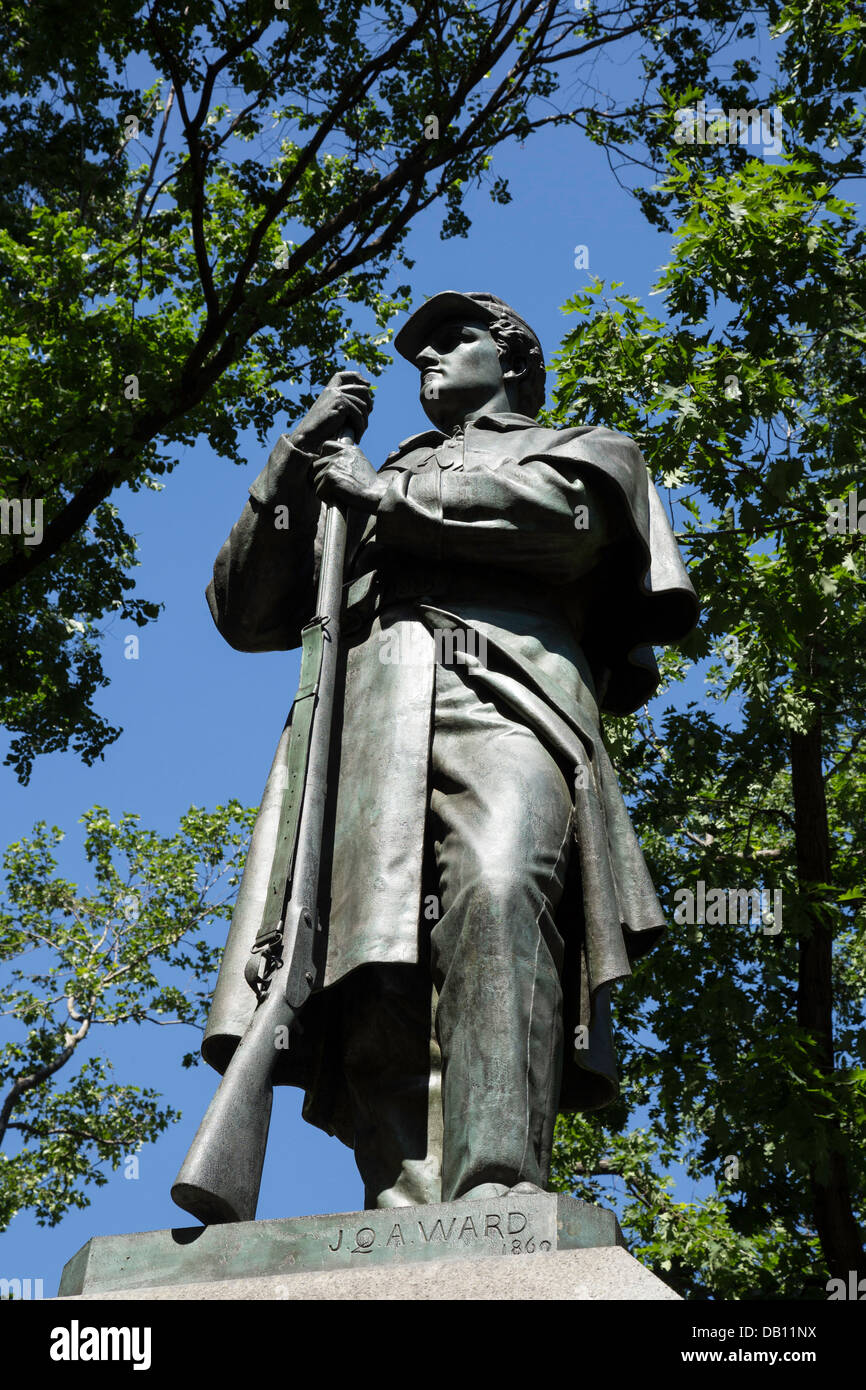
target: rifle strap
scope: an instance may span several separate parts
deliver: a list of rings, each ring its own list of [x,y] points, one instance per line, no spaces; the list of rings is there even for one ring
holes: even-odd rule
[[[316,617],[302,629],[300,683],[292,708],[286,759],[287,773],[280,814],[280,826],[261,924],[253,946],[254,955],[279,941],[284,931],[283,914],[288,891],[291,885],[309,756],[310,738],[323,661],[325,619]]]

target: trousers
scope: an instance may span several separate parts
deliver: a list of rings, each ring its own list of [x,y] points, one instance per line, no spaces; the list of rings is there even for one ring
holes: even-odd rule
[[[355,1136],[355,1156],[369,1208],[454,1200],[483,1184],[547,1183],[562,1071],[563,1043],[561,971],[564,947],[554,919],[563,891],[573,834],[573,805],[568,783],[557,761],[532,732],[476,692],[465,672],[437,663],[425,833],[425,880],[432,890],[422,904],[418,965],[364,965],[341,982],[341,1063],[350,1098]]]

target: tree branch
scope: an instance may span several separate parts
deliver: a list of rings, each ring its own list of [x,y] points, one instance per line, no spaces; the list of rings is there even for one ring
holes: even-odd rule
[[[33,1071],[17,1078],[10,1089],[0,1110],[0,1145],[3,1141],[15,1106],[22,1095],[38,1086],[58,1071],[69,1061],[78,1045],[86,1035],[90,1025],[90,1018],[85,1018],[76,1034],[65,1034],[67,1041],[66,1046],[51,1063],[47,1063]]]

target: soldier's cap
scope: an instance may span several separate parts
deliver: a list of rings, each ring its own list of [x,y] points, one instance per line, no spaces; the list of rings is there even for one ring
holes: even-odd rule
[[[489,324],[504,315],[525,333],[531,344],[537,348],[543,361],[543,352],[537,336],[524,319],[503,300],[487,292],[460,292],[449,290],[433,295],[416,310],[394,337],[394,346],[403,357],[414,364],[418,354],[428,341],[430,333],[437,324],[448,319],[469,317]]]

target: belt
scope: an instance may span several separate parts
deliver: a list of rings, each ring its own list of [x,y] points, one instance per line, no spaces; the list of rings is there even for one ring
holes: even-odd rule
[[[525,579],[497,573],[494,577],[475,568],[455,566],[447,570],[434,564],[428,567],[414,565],[403,571],[371,571],[344,585],[345,631],[352,631],[394,602],[435,599],[441,602],[481,604],[493,608],[515,609],[548,617],[564,616],[563,591]],[[569,610],[569,622],[574,627],[576,614]]]

